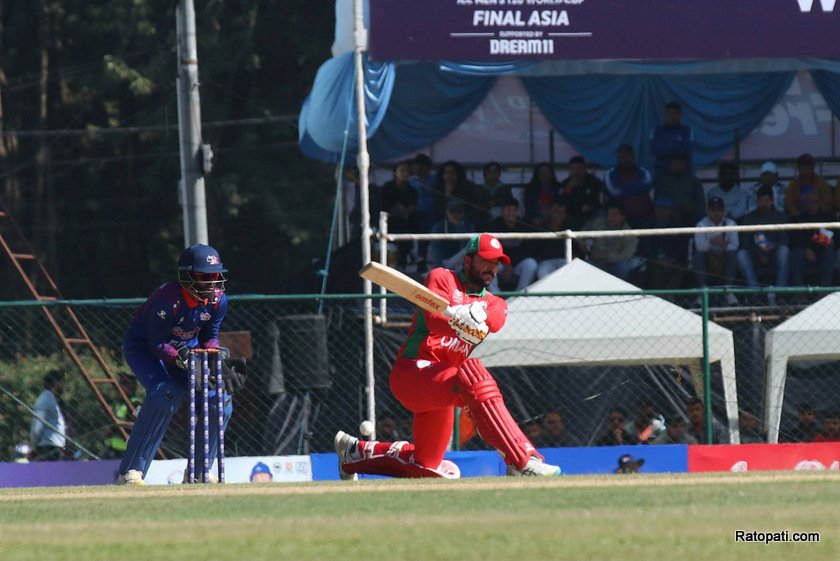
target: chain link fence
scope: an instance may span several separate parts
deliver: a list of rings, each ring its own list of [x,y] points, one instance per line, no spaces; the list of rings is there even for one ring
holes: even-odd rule
[[[611,295],[521,295],[511,302],[512,311],[505,329],[487,339],[484,359],[496,377],[513,416],[535,437],[549,412],[559,412],[565,425],[566,444],[598,445],[612,432],[609,422],[611,411],[622,411],[629,429],[644,402],[650,402],[657,416],[685,416],[688,401],[706,395],[703,362],[702,310],[695,309],[697,290]],[[286,454],[331,451],[335,430],[355,430],[367,416],[365,345],[362,298],[334,296],[320,301],[313,297],[265,296],[230,296],[230,312],[223,326],[227,345],[250,358],[248,385],[234,397],[234,413],[225,439],[228,455]],[[43,375],[55,367],[68,373],[63,399],[71,438],[95,454],[107,454],[106,440],[114,433],[113,423],[63,346],[40,306],[25,301],[0,304],[0,461],[12,461],[15,445],[28,441],[32,405],[43,388]],[[719,294],[710,288],[709,337],[711,412],[716,420],[727,426],[726,361],[715,354],[715,336],[731,332],[742,441],[764,440],[768,422],[765,344],[769,331],[807,308],[818,315],[821,305],[837,296],[780,288],[779,306],[750,305],[764,296],[748,289],[736,290],[742,306],[716,307]],[[816,411],[818,423],[840,405],[840,356],[822,353],[810,357],[805,347],[787,363],[780,424],[776,426],[783,442],[795,432],[799,407],[806,402]],[[412,309],[398,298],[388,297],[388,323],[374,325],[375,402],[380,432],[411,439],[411,416],[392,396],[387,383],[391,364],[409,328]],[[122,357],[122,336],[141,300],[68,303],[114,374],[128,371]],[[186,407],[181,408],[161,447],[167,457],[186,456]],[[519,333],[512,347],[528,360],[498,361],[499,349],[489,344],[509,331]],[[668,330],[675,309],[689,313],[698,326],[686,344],[684,334]],[[836,312],[824,305],[825,315],[812,322],[814,330],[836,327]],[[691,348],[690,358],[673,351],[678,340]],[[659,302],[665,305],[628,307],[628,301]],[[68,443],[69,455],[86,458],[75,445]],[[480,441],[470,440],[463,448],[481,448]],[[604,334],[621,332],[621,337],[605,338]],[[107,396],[116,405],[116,391]],[[91,358],[82,355],[82,362],[89,365]]]

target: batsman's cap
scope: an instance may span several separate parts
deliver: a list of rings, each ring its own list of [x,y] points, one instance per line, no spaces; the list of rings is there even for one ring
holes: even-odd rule
[[[766,161],[761,165],[760,170],[760,174],[769,173],[776,174],[778,173],[778,169],[775,163],[771,161]]]
[[[253,480],[254,476],[258,474],[263,473],[273,476],[272,472],[269,466],[263,462],[259,462],[254,465],[251,471],[250,476],[250,480]]]
[[[723,208],[725,205],[724,200],[720,197],[714,196],[709,198],[707,204],[707,208]]]
[[[213,247],[201,244],[195,244],[184,250],[179,259],[178,264],[178,271],[184,271],[206,273],[222,273],[227,272],[222,263],[219,254]]]
[[[496,238],[490,234],[486,233],[482,233],[474,236],[468,241],[466,248],[466,255],[476,254],[485,259],[490,260],[498,260],[502,263],[509,266],[511,262],[509,258],[504,252],[501,242]]]
[[[623,454],[618,459],[618,467],[623,468],[634,465],[640,468],[646,461],[642,458],[635,459],[631,454]]]

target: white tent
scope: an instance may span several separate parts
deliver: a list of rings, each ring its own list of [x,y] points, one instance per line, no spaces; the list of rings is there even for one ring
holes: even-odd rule
[[[840,339],[837,328],[837,319],[840,315],[840,293],[834,293],[821,299],[771,330],[765,335],[766,386],[765,393],[766,413],[765,417],[768,431],[768,441],[775,444],[778,440],[788,363],[793,360],[805,360],[814,361],[840,358]]]
[[[659,297],[626,295],[622,296],[565,296],[513,298],[509,300],[509,315],[504,329],[490,337],[476,348],[472,356],[479,358],[488,366],[585,365],[609,364],[613,365],[676,364],[689,366],[697,373],[703,357],[702,318]],[[614,292],[641,291],[638,287],[617,278],[579,259],[575,259],[569,264],[529,287],[529,292]],[[737,398],[735,374],[733,336],[730,330],[709,321],[709,361],[721,363],[725,404],[731,443],[739,443]]]

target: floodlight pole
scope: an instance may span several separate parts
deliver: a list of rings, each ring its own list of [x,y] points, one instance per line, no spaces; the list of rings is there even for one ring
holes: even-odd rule
[[[369,201],[369,183],[368,179],[370,162],[367,146],[367,134],[365,100],[363,52],[367,50],[368,37],[367,30],[364,25],[363,0],[354,0],[354,48],[356,109],[358,129],[358,153],[357,162],[359,173],[361,232],[361,244],[362,266],[371,260],[371,235]],[[372,301],[370,297],[372,290],[371,281],[363,279],[364,305],[365,357],[367,418],[376,426],[375,399],[375,377],[373,359],[373,334]],[[375,439],[375,431],[370,438]]]
[[[183,210],[185,246],[189,246],[197,243],[208,244],[208,237],[204,174],[209,172],[211,153],[208,146],[202,144],[195,14],[193,0],[179,0],[176,13],[177,49],[177,103],[179,123],[179,136],[181,175],[179,187],[179,197]]]

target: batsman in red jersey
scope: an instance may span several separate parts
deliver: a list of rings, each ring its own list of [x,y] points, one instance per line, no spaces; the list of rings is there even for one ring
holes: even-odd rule
[[[414,443],[363,441],[341,431],[336,434],[335,444],[339,459],[339,471],[342,479],[352,479],[359,473],[406,477],[458,477],[461,473],[455,464],[443,459],[453,430],[454,407],[462,407],[471,417],[481,437],[504,457],[509,473],[516,475],[560,475],[560,468],[546,463],[510,415],[494,378],[478,359],[469,358],[472,349],[490,333],[499,332],[507,319],[507,306],[504,300],[488,292],[487,288],[496,276],[501,264],[511,265],[499,240],[487,233],[473,236],[468,242],[462,270],[457,272],[442,268],[430,270],[425,282],[426,286],[449,301],[452,313],[449,317],[420,310],[416,310],[409,333],[398,354],[390,375],[390,386],[394,395],[413,415]]]

